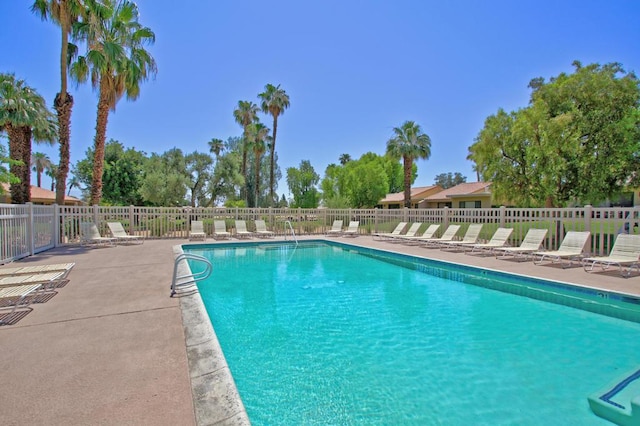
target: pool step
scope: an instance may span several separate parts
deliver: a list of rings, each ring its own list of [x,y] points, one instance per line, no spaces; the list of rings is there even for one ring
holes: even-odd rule
[[[640,369],[624,376],[600,392],[588,397],[589,405],[591,409],[595,414],[620,426],[640,426]]]

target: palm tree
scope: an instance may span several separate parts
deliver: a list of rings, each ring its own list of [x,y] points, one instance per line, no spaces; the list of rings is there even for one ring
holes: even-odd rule
[[[345,153],[346,154],[341,154],[339,158],[339,161],[341,165],[345,165],[347,162],[351,161],[351,159],[350,155]]]
[[[50,166],[49,167],[45,169],[45,174],[51,178],[52,179],[51,184],[51,191],[55,191],[56,185],[56,181],[58,174],[58,166],[54,164],[50,164]]]
[[[11,184],[10,188],[12,204],[22,204],[30,201],[30,189],[31,141],[54,143],[57,130],[54,115],[47,109],[45,101],[34,89],[30,87],[22,80],[17,80],[13,74],[0,74],[0,128],[7,133],[9,141],[9,154],[10,158],[17,161],[10,165],[10,172],[20,180],[20,182]]]
[[[37,181],[37,186],[42,187],[41,183],[42,173],[52,165],[51,161],[47,154],[39,152],[34,152],[31,158],[32,171],[36,171]]]
[[[68,184],[68,191],[67,195],[70,195],[71,191],[74,187],[76,188],[80,188],[80,181],[76,176],[72,176]]]
[[[65,185],[69,170],[70,154],[70,126],[73,98],[67,91],[67,66],[69,54],[69,43],[68,39],[73,23],[77,22],[81,9],[81,1],[75,0],[34,0],[31,10],[45,20],[49,18],[60,27],[62,38],[60,57],[61,91],[55,95],[54,106],[57,114],[59,129],[58,138],[60,145],[60,161],[56,189],[56,204],[64,205]]]
[[[266,150],[266,141],[268,137],[269,130],[263,123],[252,123],[248,128],[248,136],[254,155],[255,179],[255,196],[254,207],[258,207],[258,203],[260,191],[260,169],[262,156]]]
[[[284,113],[284,110],[290,106],[289,98],[285,91],[278,86],[274,86],[268,83],[265,87],[265,92],[258,95],[261,100],[261,108],[264,113],[270,114],[273,118],[273,131],[271,139],[270,156],[270,198],[269,205],[273,205],[274,201],[274,184],[275,156],[275,152],[277,128],[278,117]]]
[[[210,150],[210,152],[214,154],[217,158],[224,149],[224,143],[221,139],[213,138],[208,142],[208,143]]]
[[[80,82],[85,82],[90,76],[93,87],[99,91],[97,112],[96,133],[94,141],[94,166],[90,200],[91,205],[99,204],[102,196],[102,177],[104,170],[104,155],[107,125],[109,112],[115,110],[117,102],[126,94],[127,99],[136,100],[140,93],[140,83],[155,75],[157,71],[155,60],[143,46],[155,43],[155,35],[149,28],[141,26],[138,21],[139,15],[137,5],[130,0],[85,0],[87,20],[74,24],[74,38],[86,41],[88,49],[84,56],[79,56],[71,67],[71,74]]]
[[[247,180],[247,155],[248,147],[247,132],[248,126],[257,120],[258,106],[252,102],[248,101],[238,101],[238,107],[233,111],[235,121],[243,127],[242,158],[241,172],[246,182]],[[243,190],[244,192],[244,197],[246,202],[246,185]]]
[[[411,208],[411,186],[413,161],[416,159],[428,159],[430,156],[431,141],[428,135],[422,132],[421,127],[413,121],[406,121],[399,127],[393,128],[394,136],[387,143],[387,154],[395,158],[402,158],[404,165],[404,204],[406,208]]]

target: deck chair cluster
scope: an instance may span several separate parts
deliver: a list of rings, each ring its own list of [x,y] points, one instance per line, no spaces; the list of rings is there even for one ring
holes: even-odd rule
[[[276,234],[272,231],[268,230],[264,220],[254,220],[255,230],[252,231],[248,229],[247,220],[233,220],[233,227],[227,228],[227,221],[222,219],[213,219],[213,230],[210,236],[216,240],[227,240],[233,237],[240,239],[250,239],[254,237],[261,238],[273,238]],[[197,220],[192,220],[189,233],[189,240],[200,240],[205,241],[208,235],[205,230],[203,221]]]
[[[61,263],[53,264],[12,267],[0,267],[0,325],[10,324],[21,315],[30,312],[32,303],[48,301],[49,295],[55,295],[58,288],[65,282],[75,263]]]
[[[334,220],[332,226],[325,233],[326,236],[335,237],[357,237],[359,234],[359,221],[350,221],[348,227],[345,229],[343,229],[344,220]]]

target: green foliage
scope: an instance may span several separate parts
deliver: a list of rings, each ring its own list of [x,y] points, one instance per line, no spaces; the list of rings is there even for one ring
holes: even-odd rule
[[[186,173],[186,182],[191,194],[191,206],[196,208],[196,201],[202,199],[203,199],[206,183],[210,181],[214,159],[208,154],[195,151],[185,157]]]
[[[293,196],[292,208],[314,208],[318,207],[320,195],[316,187],[319,181],[319,176],[315,171],[308,160],[303,160],[298,168],[291,167],[287,169],[287,182],[289,189]]]
[[[351,206],[357,208],[373,208],[386,195],[389,184],[384,169],[380,163],[373,161],[350,161],[345,167],[346,177],[346,195],[350,201]]]
[[[466,182],[467,178],[460,173],[455,171],[455,174],[449,172],[447,173],[441,173],[435,177],[435,184],[441,186],[444,190],[458,185]]]
[[[154,153],[145,164],[145,176],[140,188],[140,192],[144,199],[146,204],[157,206],[179,206],[187,204],[186,198],[187,188],[186,163],[181,150],[177,148],[173,148],[160,156]]]
[[[497,196],[523,206],[564,206],[577,200],[594,203],[618,193],[627,185],[638,185],[640,178],[637,172],[640,165],[640,83],[633,73],[626,73],[618,63],[602,65],[594,64],[584,67],[578,62],[574,62],[575,72],[569,75],[563,73],[547,82],[540,78],[532,80],[529,85],[532,90],[529,107],[508,113],[501,109],[494,115],[490,116],[469,150],[469,159],[475,162],[475,167],[485,181],[493,181],[492,190]]]
[[[17,177],[10,173],[8,166],[9,167],[17,161],[10,159],[6,150],[5,146],[0,144],[0,183],[17,183],[20,181]],[[2,194],[4,190],[0,184],[0,194]]]
[[[214,168],[213,176],[208,183],[206,192],[209,196],[208,200],[199,200],[201,206],[210,206],[215,205],[219,199],[223,199],[227,201],[235,199],[239,193],[240,188],[244,186],[244,178],[240,172],[241,162],[241,154],[233,150],[227,152],[219,157]],[[244,207],[246,204],[243,199]]]

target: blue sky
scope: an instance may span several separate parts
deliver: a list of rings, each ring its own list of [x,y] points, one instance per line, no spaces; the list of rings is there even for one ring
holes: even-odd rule
[[[207,140],[241,135],[232,113],[239,100],[258,102],[257,96],[267,83],[280,84],[290,97],[291,106],[279,120],[276,151],[283,174],[277,193],[289,193],[284,179],[287,167],[297,167],[302,160],[310,160],[319,176],[345,152],[355,159],[368,151],[383,154],[393,129],[406,120],[415,120],[432,139],[431,158],[419,161],[416,186],[431,185],[438,173],[461,172],[470,182],[477,180],[466,154],[487,117],[501,108],[511,111],[527,105],[530,92],[527,86],[532,77],[548,78],[573,70],[571,62],[595,63],[621,62],[626,70],[640,73],[640,2],[633,0],[599,1],[590,0],[448,1],[415,0],[373,1],[328,0],[320,1],[138,0],[141,23],[155,30],[156,42],[150,49],[158,64],[157,78],[144,84],[136,102],[121,101],[109,119],[107,136],[142,151],[161,153],[176,146],[186,152],[207,152]],[[40,92],[51,105],[59,86],[59,29],[30,13],[31,0],[1,0],[0,71],[14,73]],[[75,102],[72,120],[71,159],[73,163],[85,157],[85,151],[93,142],[98,95],[88,86],[70,86]],[[37,145],[33,150],[47,153],[57,163],[58,149]],[[261,116],[263,122],[271,128],[271,117]]]

